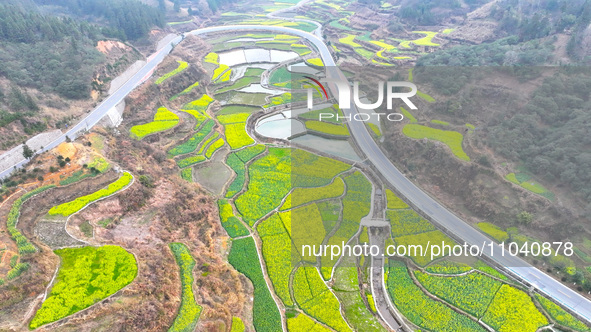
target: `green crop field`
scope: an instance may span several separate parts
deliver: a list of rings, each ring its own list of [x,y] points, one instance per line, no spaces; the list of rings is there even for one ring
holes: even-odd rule
[[[402,107],[400,107],[401,113],[403,114],[404,118],[406,118],[408,119],[410,123],[416,123],[417,121],[415,117],[408,111]]]
[[[554,320],[559,324],[566,327],[571,328],[577,331],[591,331],[589,327],[573,316],[556,304],[542,296],[536,293],[536,298],[545,310],[550,316]]]
[[[435,274],[451,275],[460,274],[471,271],[473,268],[466,264],[450,261],[444,260],[446,261],[441,261],[430,264],[425,269],[427,272]]]
[[[401,262],[393,260],[388,260],[385,277],[388,294],[397,308],[406,318],[419,327],[432,331],[487,331],[476,322],[464,315],[458,313],[444,304],[434,300],[423,293],[419,287],[415,285],[409,274],[407,267]]]
[[[248,230],[240,221],[234,214],[232,206],[228,201],[224,199],[220,199],[218,202],[218,206],[220,218],[222,225],[230,237],[234,238],[235,237],[244,236],[249,234]]]
[[[341,302],[346,319],[355,331],[374,332],[379,332],[386,331],[381,325],[379,321],[373,315],[371,310],[376,311],[372,309],[373,299],[369,300],[371,295],[368,295],[368,301],[370,308],[366,306],[359,292],[358,275],[357,267],[351,265],[354,264],[349,261],[347,265],[337,267],[335,273],[335,282],[332,287],[337,297]]]
[[[235,153],[232,153],[227,156],[226,163],[236,174],[236,176],[230,184],[227,189],[225,196],[226,198],[230,198],[237,194],[243,188],[245,181],[245,165]]]
[[[112,183],[105,189],[99,190],[89,195],[79,197],[72,201],[55,206],[50,209],[48,213],[50,215],[59,215],[67,217],[77,212],[95,201],[113,194],[127,186],[132,181],[133,177],[129,172],[125,172],[119,179]]]
[[[297,263],[300,258],[295,256],[296,250],[291,244],[291,240],[289,232],[291,231],[289,224],[285,225],[284,221],[290,222],[288,218],[282,218],[277,214],[273,214],[258,225],[257,229],[262,241],[262,252],[269,277],[272,281],[275,292],[285,305],[292,306],[293,302],[290,295],[289,286],[289,277],[292,270],[292,263]]]
[[[235,123],[231,124],[225,125],[225,133],[226,139],[228,143],[232,150],[235,150],[255,143],[254,139],[246,132],[246,123]]]
[[[225,106],[220,109],[217,113],[219,115],[225,115],[239,113],[251,113],[251,114],[260,110],[261,110],[261,108],[256,106],[254,106],[232,105],[228,106]]]
[[[209,146],[205,152],[205,157],[208,159],[210,159],[216,151],[222,147],[225,143],[225,141],[221,138],[219,138],[216,140],[211,144]]]
[[[303,313],[299,313],[296,317],[288,317],[287,322],[288,331],[293,332],[328,332],[332,331],[332,330],[315,321],[307,315]]]
[[[370,212],[372,185],[361,172],[357,171],[356,172],[344,178],[347,190],[342,200],[343,207],[342,220],[337,230],[329,240],[327,244],[336,245],[341,245],[341,242],[346,242],[357,233],[361,219]],[[322,265],[322,272],[325,279],[329,279],[334,261],[330,261],[330,257],[323,256],[321,261]]]
[[[337,299],[324,283],[320,275],[315,267],[307,266],[303,266],[298,268],[294,276],[293,285],[294,298],[300,307],[309,315],[329,326],[337,331],[351,331],[351,330],[340,314],[340,304]]]
[[[232,320],[231,331],[229,332],[244,332],[245,330],[245,326],[242,320],[238,317],[233,317]]]
[[[342,110],[338,109],[338,105],[333,105],[332,107],[328,107],[323,109],[315,110],[304,113],[298,115],[299,118],[307,120],[315,120],[329,122],[335,124],[340,124],[343,117]],[[320,114],[325,114],[321,120],[320,118]],[[332,114],[332,117],[329,117],[328,114]]]
[[[284,203],[281,207],[281,210],[285,210],[305,204],[314,201],[330,198],[338,197],[343,194],[345,189],[343,180],[340,178],[335,178],[334,182],[326,186],[317,188],[295,188],[291,194],[287,197]]]
[[[407,248],[407,256],[411,258],[415,263],[421,266],[426,266],[431,260],[431,245],[436,245],[440,246],[444,243],[451,246],[455,245],[454,241],[440,231],[436,230],[434,231],[426,232],[410,235],[401,236],[394,239],[398,246],[403,246]],[[410,250],[408,246],[420,246],[424,254],[421,256],[421,250]],[[441,256],[434,255],[434,259]]]
[[[438,125],[448,126],[450,125],[449,122],[438,120],[431,120],[430,122],[434,124],[440,124]]]
[[[405,209],[410,207],[401,199],[393,193],[390,189],[386,189],[387,207],[389,209]]]
[[[496,294],[488,309],[482,318],[484,322],[496,330],[501,332],[518,331],[535,331],[539,328],[548,324],[546,317],[539,312],[535,306],[531,298],[524,292],[514,287],[507,285],[503,285]]]
[[[453,154],[461,160],[470,161],[469,156],[464,151],[462,147],[463,135],[455,131],[449,131],[432,128],[416,124],[408,124],[403,127],[403,134],[414,139],[428,139],[442,142],[450,148]]]
[[[499,242],[503,242],[508,240],[509,238],[509,234],[497,226],[486,222],[481,222],[477,224],[478,228]]]
[[[238,209],[250,225],[274,208],[278,206],[283,198],[288,194],[292,184],[296,186],[311,187],[327,185],[335,175],[349,168],[347,164],[324,157],[320,157],[305,151],[297,149],[292,150],[276,148],[269,148],[269,153],[252,164],[249,169],[249,179],[248,190],[237,198],[235,202]]]
[[[175,69],[170,72],[165,74],[159,78],[155,81],[155,84],[158,85],[162,83],[166,80],[183,71],[187,69],[189,65],[187,62],[181,61],[177,61],[180,65]]]
[[[61,319],[90,306],[113,294],[133,281],[137,274],[137,263],[134,256],[119,246],[106,245],[101,247],[68,248],[55,250],[56,255],[60,256],[61,262],[56,280],[48,296],[29,324],[30,329],[34,329],[45,324]]]
[[[253,321],[256,331],[261,332],[274,332],[280,330],[282,325],[279,311],[268,288],[262,272],[255,244],[252,237],[233,240],[231,250],[228,259],[229,263],[239,272],[243,274],[250,279],[254,287]]]
[[[530,176],[524,173],[509,173],[504,177],[509,181],[518,185],[532,192],[552,200],[554,197],[553,193],[549,191],[544,187],[536,181],[532,180]]]
[[[203,140],[212,130],[216,123],[212,120],[208,120],[201,128],[199,131],[192,136],[185,142],[172,148],[172,149],[168,151],[169,155],[174,156],[190,153],[196,150],[199,145]]]
[[[189,86],[179,93],[175,95],[170,98],[170,101],[174,101],[175,100],[181,96],[189,93],[195,88],[199,86],[199,82],[196,82]]]
[[[164,107],[159,107],[154,117],[154,121],[149,123],[134,126],[130,129],[131,137],[139,140],[148,135],[170,129],[174,127],[178,124],[179,120],[178,116]]]
[[[187,247],[181,243],[170,243],[169,246],[179,267],[181,283],[181,304],[177,315],[172,325],[168,330],[169,332],[192,331],[194,330],[198,321],[202,311],[202,307],[196,303],[194,295],[193,284],[193,269],[196,263]]]
[[[388,210],[386,213],[386,219],[390,221],[392,237],[395,237],[420,233],[434,231],[435,227],[428,221],[422,218],[414,211],[410,209],[399,209],[395,210]]]
[[[19,198],[14,201],[6,219],[7,229],[11,237],[17,244],[19,254],[24,254],[36,252],[36,248],[29,241],[16,227],[20,213],[20,210],[24,202],[31,197],[44,191],[55,187],[55,185],[47,185],[32,190],[24,194]]]
[[[305,122],[306,128],[313,132],[317,132],[335,136],[349,136],[349,132],[348,128],[344,125],[338,125],[327,122],[311,120]]]
[[[245,163],[265,151],[265,145],[256,145],[250,147],[244,148],[233,153],[229,154],[226,160],[226,164],[236,173],[236,177],[234,179],[228,187],[225,196],[227,198],[231,198],[243,188],[245,181]]]
[[[194,156],[188,157],[177,161],[177,166],[178,164],[179,168],[183,168],[191,166],[202,162],[206,160],[207,159],[205,156],[201,155],[196,155]]]
[[[187,181],[192,182],[193,182],[193,169],[190,167],[186,168],[181,170],[181,178]]]
[[[484,314],[502,284],[501,282],[480,273],[475,272],[460,276],[433,276],[419,271],[415,271],[415,275],[420,283],[431,293],[457,307],[479,318]]]
[[[313,58],[306,60],[306,63],[313,66],[320,67],[324,66],[324,64],[320,58]]]
[[[250,84],[258,82],[260,80],[256,77],[248,76],[247,77],[245,73],[245,76],[235,81],[232,85],[216,90],[216,94],[227,92],[232,90],[236,90],[249,86]]]
[[[248,147],[247,147],[236,152],[236,154],[240,160],[246,163],[265,151],[265,146],[261,144],[260,144],[252,146]]]

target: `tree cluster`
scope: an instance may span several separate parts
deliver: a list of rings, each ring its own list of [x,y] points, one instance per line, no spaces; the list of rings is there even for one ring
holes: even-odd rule
[[[35,0],[36,3],[43,5],[55,5],[64,7],[73,15],[78,17],[89,16],[106,20],[109,24],[101,30],[104,35],[125,40],[129,39],[134,40],[145,36],[153,26],[157,26],[161,27],[165,24],[164,13],[157,8],[149,6],[137,0],[86,0],[82,1],[78,0]]]

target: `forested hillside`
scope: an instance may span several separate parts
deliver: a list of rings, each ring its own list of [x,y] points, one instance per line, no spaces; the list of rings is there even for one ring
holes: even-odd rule
[[[83,1],[71,0],[34,0],[38,5],[51,5],[64,7],[68,12],[76,17],[92,16],[96,19],[105,19],[108,23],[102,28],[102,32],[109,37],[114,37],[122,40],[135,39],[145,36],[153,26],[157,26],[161,27],[165,24],[164,14],[161,10],[144,4],[135,0],[87,0]]]
[[[136,39],[145,37],[151,29],[164,25],[164,15],[158,8],[149,6],[135,0],[79,1],[62,0],[54,1],[37,0],[23,1],[6,0],[0,3],[0,87],[0,132],[5,133],[0,135],[0,149],[7,149],[35,134],[50,128],[61,127],[83,112],[99,99],[110,81],[140,56],[134,49],[119,42],[111,54],[112,45],[106,48],[97,46],[105,40],[128,40],[132,42]],[[74,107],[70,107],[70,102],[79,103]]]

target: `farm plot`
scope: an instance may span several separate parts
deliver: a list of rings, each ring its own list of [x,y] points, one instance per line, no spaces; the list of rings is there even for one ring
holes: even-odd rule
[[[332,287],[337,297],[340,301],[343,307],[346,319],[355,331],[373,332],[386,331],[372,314],[370,310],[365,304],[361,296],[358,281],[358,272],[356,268],[348,257],[348,262],[337,267],[335,273],[335,283]],[[374,302],[368,297],[368,301],[370,305]]]
[[[23,203],[31,197],[44,191],[55,187],[55,185],[49,185],[47,186],[39,187],[24,194],[19,198],[15,200],[7,216],[6,222],[7,224],[7,229],[11,237],[17,244],[18,251],[20,255],[35,252],[36,248],[29,241],[16,227],[20,213],[21,208]]]
[[[282,325],[280,313],[268,288],[262,272],[255,244],[252,237],[233,240],[231,250],[228,259],[229,263],[239,272],[243,274],[250,279],[254,287],[253,322],[256,331],[263,332],[274,332],[280,330]]]
[[[357,171],[356,172],[344,178],[347,189],[345,195],[342,199],[343,209],[341,224],[335,233],[328,241],[328,245],[341,245],[342,242],[346,242],[355,235],[358,230],[361,219],[370,213],[372,185],[361,172]],[[322,274],[325,279],[329,278],[334,262],[329,259],[331,257],[323,256],[321,261],[322,267]]]
[[[398,246],[402,246],[407,249],[406,256],[411,258],[415,263],[421,266],[425,266],[432,261],[431,256],[431,245],[437,245],[443,247],[442,243],[452,246],[456,244],[454,241],[440,231],[436,230],[434,231],[424,232],[422,233],[397,237],[394,240]],[[434,260],[442,255],[434,255],[433,258]],[[412,248],[413,246],[417,249],[416,250]]]
[[[262,241],[262,251],[268,274],[273,284],[275,292],[286,306],[292,306],[293,302],[290,295],[289,286],[289,276],[292,270],[292,259],[297,263],[299,259],[293,256],[297,251],[293,248],[289,232],[289,225],[285,225],[283,219],[278,214],[274,214],[260,223],[257,228],[258,233]]]
[[[29,324],[29,328],[34,329],[45,324],[56,321],[88,307],[115,293],[133,281],[137,274],[137,263],[134,256],[119,246],[108,245],[99,247],[70,248],[55,250],[56,255],[60,256],[61,263],[56,280],[48,296]]]
[[[460,274],[471,271],[473,268],[466,264],[450,261],[445,260],[428,265],[425,269],[428,273],[438,274],[451,275]]]
[[[392,260],[388,260],[385,277],[388,294],[399,311],[409,320],[422,328],[433,331],[487,331],[477,323],[466,316],[456,312],[444,304],[430,298],[425,294],[421,290],[413,281],[405,264],[399,261]]]
[[[224,125],[225,131],[226,140],[228,141],[228,145],[234,150],[253,144],[255,141],[250,137],[246,131],[246,121],[250,114],[251,113],[232,113],[234,114],[219,115],[218,120]]]
[[[294,297],[300,308],[309,315],[324,323],[337,331],[352,331],[342,317],[339,309],[340,304],[335,296],[324,283],[316,268],[311,266],[300,266],[294,275],[293,286]]]
[[[193,331],[195,328],[201,314],[203,308],[197,304],[194,297],[193,282],[193,269],[196,263],[187,247],[181,243],[170,243],[169,246],[174,256],[176,261],[179,266],[182,292],[181,293],[181,304],[177,315],[172,325],[168,331],[170,332],[185,331]]]
[[[545,310],[550,316],[554,320],[559,324],[578,331],[591,331],[589,327],[579,320],[567,312],[559,306],[553,302],[538,294],[536,294],[536,298],[540,303]]]
[[[175,95],[170,98],[170,101],[174,101],[175,100],[181,96],[189,93],[195,88],[199,86],[199,82],[196,82],[189,86],[179,93]]]
[[[420,217],[414,210],[408,209],[403,210],[400,209],[396,210],[386,210],[386,218],[390,221],[392,237],[415,234],[436,230],[436,228],[428,221]]]
[[[107,188],[99,190],[91,194],[77,198],[75,200],[58,205],[51,208],[48,213],[50,215],[59,215],[67,217],[77,212],[95,201],[108,196],[120,190],[129,185],[133,178],[132,174],[125,172],[119,179],[107,186]]]
[[[451,150],[453,154],[461,160],[470,161],[469,156],[464,151],[462,147],[463,135],[455,131],[449,131],[432,128],[416,124],[408,124],[403,127],[403,134],[414,139],[428,139],[438,141],[448,146]]]
[[[535,331],[539,328],[548,324],[546,317],[539,312],[535,306],[531,298],[524,292],[514,287],[505,284],[500,288],[482,319],[487,324],[496,330],[501,332],[510,331]]]
[[[152,122],[140,125],[133,126],[130,130],[131,137],[140,140],[146,136],[152,134],[170,129],[176,126],[179,121],[179,117],[174,113],[170,111],[164,107],[160,107],[157,111]]]
[[[211,154],[208,158],[204,153],[206,154],[210,151],[212,155],[214,151],[224,145],[224,141],[219,138],[219,132],[215,132],[201,144],[199,149],[194,156],[188,157],[183,159],[177,160],[177,164],[180,168],[184,168],[195,164],[200,163],[210,158]],[[210,147],[215,145],[215,148],[212,150],[209,150]]]
[[[211,159],[211,158],[216,151],[222,147],[225,143],[225,141],[221,138],[219,138],[216,140],[211,144],[209,146],[205,152],[205,156],[207,159]]]
[[[315,188],[296,188],[289,194],[281,208],[281,210],[286,210],[314,201],[323,200],[323,199],[339,197],[344,193],[345,188],[343,180],[340,178],[335,178],[333,182],[327,186]]]
[[[296,316],[287,318],[287,325],[288,331],[293,332],[325,332],[333,331],[325,327],[319,323],[315,321],[307,315],[303,313],[300,313]]]
[[[209,95],[204,95],[198,99],[184,105],[181,111],[185,112],[192,115],[195,120],[195,125],[194,129],[198,130],[202,123],[211,117],[206,113],[209,105],[214,101]]]
[[[523,173],[511,173],[504,176],[507,180],[520,186],[527,190],[552,200],[554,198],[554,194],[548,190],[543,186],[537,182],[531,179],[530,175]]]
[[[344,124],[337,125],[328,122],[312,120],[305,121],[306,128],[311,131],[312,134],[318,133],[323,134],[334,136],[341,136],[345,137],[350,135],[347,126]]]
[[[231,331],[229,332],[244,332],[245,330],[245,326],[242,320],[238,317],[233,317],[232,320]]]
[[[184,154],[190,153],[196,150],[199,145],[203,140],[212,130],[216,123],[212,120],[208,120],[201,128],[201,129],[185,142],[172,148],[172,149],[167,152],[171,156],[176,156]]]
[[[250,225],[273,209],[277,207],[290,190],[291,186],[314,187],[328,184],[335,175],[349,168],[347,164],[327,158],[318,156],[302,150],[294,149],[269,148],[269,154],[255,161],[249,168],[249,177],[248,190],[236,199],[235,205]]]
[[[497,226],[486,222],[481,222],[477,224],[477,225],[479,229],[493,238],[499,242],[503,242],[508,240],[509,239],[509,235],[508,233]]]
[[[231,105],[229,106],[224,106],[216,113],[219,115],[225,115],[239,113],[251,113],[251,114],[260,110],[262,108],[255,106]]]
[[[484,314],[492,300],[502,284],[501,282],[477,272],[475,272],[460,276],[433,276],[419,271],[415,271],[415,275],[419,282],[431,293],[453,305],[479,318]]]
[[[333,105],[332,107],[328,107],[323,109],[310,111],[302,114],[299,114],[298,117],[305,120],[313,120],[329,122],[335,124],[340,124],[343,117],[342,111],[338,107],[338,105]],[[322,120],[320,117],[322,113]],[[330,118],[328,114],[331,114]]]
[[[264,145],[257,145],[245,148],[233,153],[228,154],[226,161],[226,164],[236,173],[236,177],[234,179],[230,184],[227,189],[225,196],[226,198],[230,198],[239,192],[243,188],[245,181],[245,163],[252,159],[261,153],[265,151]]]
[[[177,61],[180,65],[175,69],[170,72],[165,74],[159,78],[155,81],[155,84],[158,85],[162,83],[166,80],[183,71],[187,69],[189,65],[187,62],[181,61]]]
[[[246,73],[245,76],[235,81],[232,85],[216,90],[216,94],[218,94],[234,90],[237,90],[248,86],[254,83],[259,82],[259,79],[255,77],[250,76],[246,76]]]
[[[222,225],[230,237],[234,238],[235,237],[244,236],[249,234],[248,230],[240,221],[234,214],[232,206],[228,201],[224,199],[220,199],[218,202],[218,206],[220,218]]]
[[[410,207],[401,199],[393,193],[390,189],[386,189],[387,207],[389,209],[405,209]]]

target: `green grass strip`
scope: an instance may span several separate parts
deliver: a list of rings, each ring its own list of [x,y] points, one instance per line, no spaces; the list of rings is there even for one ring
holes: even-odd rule
[[[77,212],[95,201],[108,196],[122,189],[132,181],[133,177],[129,172],[125,172],[119,179],[112,183],[105,189],[99,190],[91,194],[79,197],[72,201],[68,202],[53,207],[48,211],[49,215],[60,215],[67,217]]]
[[[181,243],[170,243],[169,246],[179,267],[180,273],[182,294],[181,292],[181,303],[178,314],[168,332],[194,331],[202,312],[202,307],[196,303],[194,296],[193,283],[193,270],[196,263],[187,247]]]
[[[158,85],[162,83],[166,80],[188,68],[188,63],[183,61],[177,61],[180,65],[175,69],[170,72],[165,74],[159,78],[155,81],[155,84]]]

